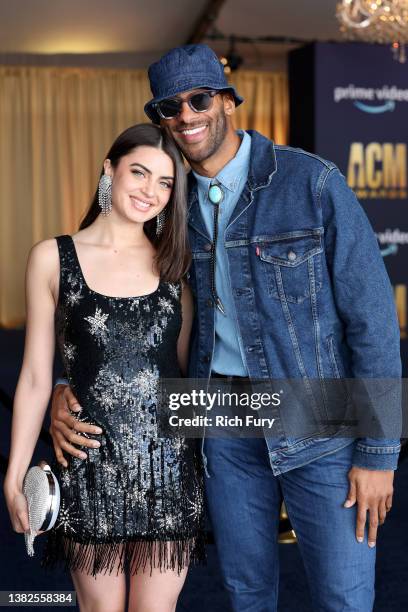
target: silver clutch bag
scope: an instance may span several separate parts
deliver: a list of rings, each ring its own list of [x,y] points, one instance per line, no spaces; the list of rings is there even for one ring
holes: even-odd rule
[[[45,461],[41,461],[39,465],[32,467],[27,471],[23,484],[23,492],[27,501],[30,532],[25,534],[25,540],[28,556],[34,556],[34,540],[38,532],[50,530],[54,525],[58,515],[60,503],[60,488],[57,479],[49,466]]]

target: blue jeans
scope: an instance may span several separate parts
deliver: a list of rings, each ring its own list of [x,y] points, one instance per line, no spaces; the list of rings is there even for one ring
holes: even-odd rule
[[[314,612],[371,612],[374,604],[375,550],[368,547],[367,536],[361,545],[355,538],[356,518],[356,506],[349,509],[342,508],[348,492],[348,473],[351,467],[354,443],[303,466],[277,476],[272,475],[265,439],[209,439],[205,441],[209,477],[205,479],[208,506],[225,586],[229,593],[234,612],[273,612],[277,610],[279,572],[278,545],[277,541],[281,501],[285,501],[289,517],[297,536],[299,548],[304,562],[312,597]]]

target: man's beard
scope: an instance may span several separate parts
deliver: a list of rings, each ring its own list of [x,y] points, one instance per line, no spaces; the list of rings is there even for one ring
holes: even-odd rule
[[[227,122],[225,113],[223,109],[220,109],[220,111],[215,119],[208,124],[209,128],[209,134],[205,146],[194,152],[194,145],[185,145],[176,140],[176,142],[188,162],[200,163],[206,160],[215,154],[221,146],[225,138],[227,131]]]

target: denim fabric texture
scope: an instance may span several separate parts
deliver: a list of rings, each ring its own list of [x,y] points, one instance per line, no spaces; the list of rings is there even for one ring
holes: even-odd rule
[[[211,48],[203,44],[191,44],[172,49],[149,67],[148,75],[153,98],[144,106],[144,110],[148,117],[155,123],[160,123],[160,118],[155,108],[156,103],[166,98],[173,97],[183,92],[198,88],[204,88],[228,91],[232,93],[237,107],[243,102],[243,98],[239,96],[234,87],[227,82],[223,66],[216,54]]]
[[[275,144],[255,131],[250,131],[251,149],[248,178],[223,234],[218,239],[223,241],[237,320],[237,328],[248,374],[251,379],[360,379],[399,379],[401,375],[399,328],[392,290],[373,230],[362,208],[335,164],[301,150]],[[212,304],[210,288],[210,259],[211,239],[201,213],[195,176],[190,172],[189,211],[189,234],[193,260],[188,279],[196,301],[196,313],[191,344],[190,377],[208,380],[211,374],[215,345],[215,310]],[[274,476],[296,468],[354,442],[346,434],[346,429],[335,432],[323,422],[312,437],[289,438],[277,427],[273,437],[265,437]],[[353,465],[370,469],[396,469],[400,445],[399,435],[400,407],[389,405],[389,417],[395,424],[396,435],[391,438],[360,438],[353,446]],[[207,460],[203,451],[204,466]]]
[[[268,449],[263,439],[207,439],[205,447],[210,477],[206,479],[206,494],[223,580],[234,612],[277,612],[279,573],[278,534],[281,503],[283,497],[305,566],[314,611],[319,612],[371,612],[373,608],[376,549],[368,547],[366,534],[363,543],[358,543],[355,536],[356,506],[343,508],[349,486],[347,475],[350,468],[355,445],[349,445],[334,453],[320,457],[312,463],[278,476],[273,475],[269,465]]]

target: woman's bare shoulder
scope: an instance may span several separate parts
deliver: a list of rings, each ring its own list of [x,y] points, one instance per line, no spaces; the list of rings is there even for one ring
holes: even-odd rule
[[[33,245],[30,251],[30,256],[42,259],[55,256],[54,257],[58,255],[58,247],[57,242],[55,238],[49,238],[51,239],[46,239],[39,242]]]
[[[54,237],[50,239],[46,239],[35,244],[30,250],[28,258],[28,268],[43,272],[45,274],[50,274],[55,273],[55,271],[59,269],[59,258],[57,241]]]

